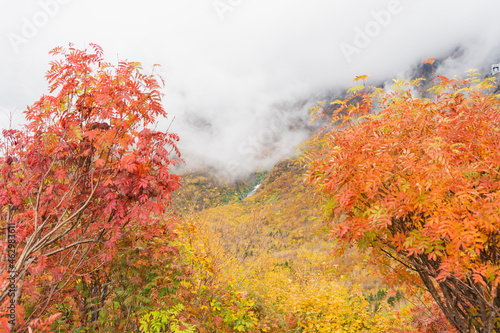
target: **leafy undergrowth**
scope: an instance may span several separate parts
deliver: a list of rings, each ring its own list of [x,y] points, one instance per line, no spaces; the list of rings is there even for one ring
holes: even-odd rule
[[[376,269],[370,263],[370,253],[349,249],[342,253],[337,253],[336,243],[329,236],[329,227],[324,221],[323,211],[312,189],[303,184],[304,169],[295,158],[278,163],[265,177],[254,196],[244,197],[259,180],[257,175],[250,181],[233,184],[224,183],[206,173],[192,174],[184,178],[185,183],[172,206],[172,212],[182,212],[178,225],[176,245],[181,249],[185,264],[191,268],[192,277],[183,284],[187,292],[182,301],[185,315],[192,318],[200,332],[414,332],[426,331],[412,326],[413,317],[428,318],[424,312],[401,296],[406,290],[389,290],[380,282]],[[422,321],[432,326],[433,318]],[[419,294],[413,294],[413,301],[417,300]]]

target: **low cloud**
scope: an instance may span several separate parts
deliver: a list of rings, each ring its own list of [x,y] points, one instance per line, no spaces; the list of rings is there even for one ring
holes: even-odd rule
[[[20,111],[46,91],[44,75],[50,61],[47,52],[54,47],[72,42],[79,48],[94,42],[102,46],[109,61],[124,59],[142,62],[146,70],[156,63],[162,64],[161,73],[165,80],[165,104],[170,118],[159,123],[166,129],[175,117],[170,129],[181,136],[180,147],[189,168],[205,164],[233,176],[269,166],[278,160],[294,153],[295,149],[310,133],[308,108],[317,100],[349,87],[356,75],[368,74],[374,83],[409,74],[410,69],[431,57],[445,58],[457,50],[461,52],[441,63],[440,74],[454,76],[474,67],[486,72],[492,63],[500,62],[500,4],[496,1],[382,1],[280,0],[270,1],[188,0],[180,2],[168,2],[156,0],[108,2],[72,0],[61,4],[31,38],[13,48],[12,33],[22,36],[24,25],[46,8],[56,0],[9,2],[10,10],[2,11],[0,40],[3,56],[0,66],[0,120],[5,128],[8,113],[14,112],[14,125],[23,121]]]

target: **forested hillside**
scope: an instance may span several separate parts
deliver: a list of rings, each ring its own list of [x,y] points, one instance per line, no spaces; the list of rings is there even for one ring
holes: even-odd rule
[[[231,331],[260,329],[275,332],[309,331],[330,332],[334,331],[357,332],[363,330],[391,331],[409,322],[395,314],[396,310],[409,314],[410,310],[403,300],[401,292],[389,291],[380,281],[375,268],[369,264],[369,252],[363,254],[351,249],[341,255],[329,235],[329,226],[325,224],[323,211],[319,198],[304,180],[305,167],[298,158],[280,162],[266,174],[254,195],[245,198],[245,193],[252,189],[263,173],[259,173],[253,182],[230,185],[202,173],[195,173],[185,177],[177,199],[173,200],[172,211],[184,211],[179,221],[184,241],[194,246],[192,253],[204,254],[195,258],[200,274],[208,275],[207,287],[214,287],[231,285],[248,298],[254,306],[248,308],[247,322],[241,321],[242,327],[238,328],[236,316],[232,322],[230,310],[233,304],[221,302],[221,309],[214,311],[223,319],[219,331]],[[220,296],[221,300],[228,302],[227,296]],[[200,210],[200,202],[206,207]]]

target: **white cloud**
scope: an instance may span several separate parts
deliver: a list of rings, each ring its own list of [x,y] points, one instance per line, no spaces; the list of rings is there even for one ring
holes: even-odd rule
[[[308,118],[306,101],[326,91],[350,86],[355,75],[368,74],[373,81],[389,79],[430,57],[444,57],[459,45],[464,51],[461,57],[445,62],[441,71],[452,75],[472,68],[483,67],[500,60],[500,4],[496,1],[448,1],[410,0],[402,1],[361,0],[357,1],[255,0],[198,0],[166,1],[29,0],[8,3],[0,15],[0,47],[2,51],[0,66],[0,120],[5,127],[4,113],[16,110],[15,123],[23,121],[20,111],[46,91],[44,76],[50,59],[47,53],[51,48],[72,42],[80,48],[92,42],[102,46],[109,61],[124,59],[143,62],[146,68],[156,63],[162,64],[162,73],[167,84],[165,104],[171,117],[176,116],[171,129],[181,136],[181,146],[189,163],[199,161],[224,168],[234,164],[245,170],[263,166],[292,151],[306,136],[306,132],[289,125]],[[47,19],[30,38],[23,37],[23,26],[41,16],[47,6],[58,2]],[[354,46],[359,50],[347,59],[341,47],[342,43]],[[13,33],[22,37],[28,42],[17,45],[17,53],[9,38]],[[267,159],[257,155],[270,148],[274,139],[277,150]],[[360,31],[368,36],[368,40],[356,46],[356,38]],[[213,6],[224,2],[229,8],[222,12]],[[289,106],[284,111],[276,106],[284,103]],[[162,121],[162,126],[168,127],[169,121]],[[391,17],[383,16],[388,11]]]

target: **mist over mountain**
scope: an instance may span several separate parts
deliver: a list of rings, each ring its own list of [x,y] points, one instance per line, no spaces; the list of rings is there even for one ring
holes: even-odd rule
[[[163,65],[158,72],[165,80],[165,106],[170,117],[157,126],[178,133],[182,139],[179,144],[188,169],[203,165],[215,169],[229,177],[236,177],[261,168],[268,168],[277,161],[294,153],[297,146],[307,138],[314,129],[309,120],[309,107],[318,101],[335,98],[352,85],[353,78],[358,75],[370,75],[368,84],[382,85],[397,77],[412,77],[418,73],[421,62],[431,57],[439,59],[437,75],[454,76],[474,67],[486,75],[492,63],[500,62],[500,4],[496,1],[371,1],[339,1],[321,0],[312,2],[300,0],[211,1],[193,0],[180,2],[146,1],[139,4],[132,0],[116,2],[44,0],[31,0],[21,3],[8,3],[8,9],[0,14],[0,46],[2,50],[0,66],[0,121],[2,128],[8,127],[10,114],[13,128],[23,123],[22,111],[47,91],[44,76],[50,59],[46,52],[56,46],[66,46],[71,41],[78,49],[94,42],[104,47],[106,60],[114,62],[125,59],[142,62],[146,71],[151,71],[154,63]]]

